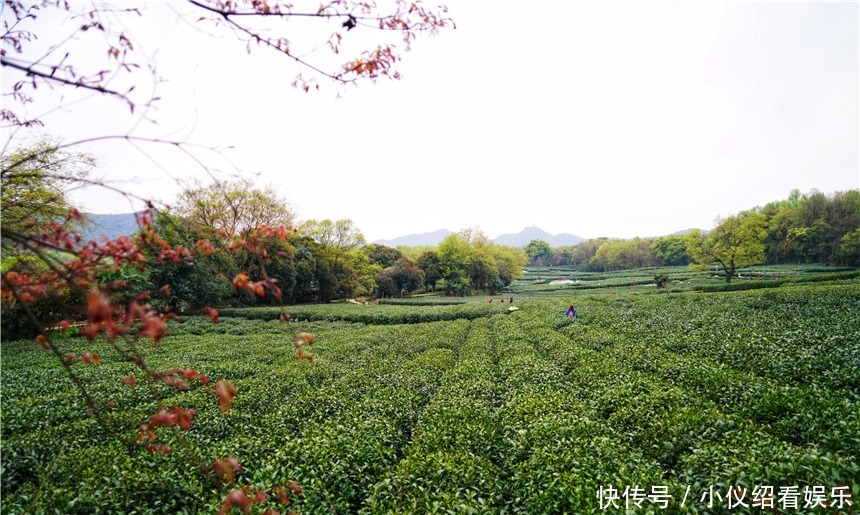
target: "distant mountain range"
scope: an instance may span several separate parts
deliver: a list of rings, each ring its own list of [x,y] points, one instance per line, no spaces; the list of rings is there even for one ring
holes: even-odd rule
[[[112,240],[122,236],[129,236],[138,231],[138,227],[135,213],[109,214],[102,214],[84,213],[89,222],[81,232],[81,236],[86,240],[94,240],[98,241],[107,238]]]
[[[532,240],[541,240],[546,242],[552,247],[572,246],[588,240],[587,238],[567,233],[553,235],[535,226],[529,226],[517,233],[503,234],[493,240],[495,244],[513,247],[524,247]],[[374,243],[391,247],[396,247],[401,245],[412,246],[438,245],[443,239],[453,232],[444,228],[438,231],[416,234],[411,234],[388,240],[383,239],[374,241]],[[684,235],[695,229],[691,228],[675,232],[670,235]],[[704,235],[709,231],[703,230]]]
[[[453,232],[444,228],[437,231],[417,234],[411,234],[399,237],[390,240],[382,239],[372,242],[377,244],[395,248],[402,245],[411,246],[437,245]]]
[[[524,247],[531,241],[537,239],[545,241],[552,247],[574,245],[587,240],[582,237],[566,233],[557,235],[553,235],[535,226],[525,228],[518,233],[500,235],[493,242],[500,245],[515,247]],[[412,246],[437,245],[446,237],[453,232],[444,228],[438,231],[416,234],[412,234],[388,240],[383,239],[374,241],[374,243],[391,247],[396,247],[401,245]]]
[[[92,239],[99,240],[103,238],[115,239],[121,236],[128,236],[134,234],[138,229],[135,213],[109,214],[98,214],[86,213],[89,223],[81,235],[86,240]],[[579,236],[567,233],[553,235],[535,226],[529,226],[517,233],[503,234],[493,240],[495,244],[513,247],[524,247],[532,240],[543,240],[553,247],[571,246],[588,240]],[[404,246],[436,246],[453,231],[441,229],[436,231],[402,236],[392,239],[382,239],[374,241],[374,243],[391,247]],[[695,229],[687,229],[672,233],[672,235],[683,235]],[[709,231],[702,231],[705,235]]]
[[[506,234],[501,235],[494,240],[495,244],[513,247],[525,247],[531,240],[541,240],[547,242],[552,247],[571,246],[588,240],[582,237],[567,233],[553,235],[535,226],[526,227],[518,233]]]

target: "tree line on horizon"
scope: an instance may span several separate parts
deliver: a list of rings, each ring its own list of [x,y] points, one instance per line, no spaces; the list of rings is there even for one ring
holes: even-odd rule
[[[152,254],[146,267],[118,267],[104,272],[97,280],[102,285],[122,284],[113,292],[116,302],[128,302],[147,291],[150,303],[180,312],[192,312],[208,307],[257,305],[254,295],[233,284],[240,274],[273,278],[283,294],[278,303],[290,304],[360,297],[397,297],[423,290],[461,296],[477,293],[498,294],[523,274],[524,265],[569,266],[582,271],[602,271],[659,266],[721,263],[729,281],[736,268],[761,262],[780,263],[815,263],[860,266],[860,190],[851,190],[828,195],[815,191],[805,195],[796,190],[787,198],[722,219],[711,232],[625,240],[597,238],[572,246],[553,248],[537,239],[522,249],[495,244],[476,226],[450,235],[435,247],[393,248],[367,242],[352,220],[308,220],[298,224],[295,214],[273,188],[260,188],[247,179],[187,184],[172,211],[155,211],[152,224],[162,239],[171,246],[206,249],[194,260],[166,260]],[[72,206],[62,187],[70,174],[75,178],[85,177],[93,159],[86,155],[51,151],[18,173],[3,175],[3,248],[2,273],[37,273],[46,266],[46,256],[20,251],[15,239],[62,219]],[[267,239],[262,249],[228,248],[234,236],[273,226],[294,227],[294,233]],[[39,308],[58,320],[57,306],[81,305],[83,298],[70,291],[47,297]],[[14,322],[16,310],[4,305],[4,333]],[[83,230],[66,217],[70,225],[65,230]],[[266,258],[263,265],[256,257],[262,253]]]
[[[448,295],[468,295],[476,291],[496,294],[522,273],[527,261],[522,250],[493,244],[479,229],[469,229],[451,235],[437,247],[410,256],[392,248],[369,244],[352,220],[307,220],[299,223],[294,212],[273,188],[260,188],[248,180],[187,183],[172,210],[155,210],[150,203],[151,228],[170,249],[195,249],[194,258],[166,258],[158,246],[143,249],[146,265],[105,267],[93,284],[49,292],[30,306],[41,319],[75,319],[89,287],[109,290],[114,301],[122,306],[145,296],[151,306],[177,313],[192,313],[211,308],[260,305],[254,292],[237,286],[243,277],[260,277],[275,281],[280,291],[277,299],[268,297],[268,302],[291,304],[361,297],[399,297],[425,288],[436,292],[437,286]],[[85,178],[92,163],[90,156],[59,151],[47,143],[35,150],[44,157],[3,175],[2,230],[2,276],[7,277],[37,277],[49,273],[70,249],[28,243],[62,233],[82,247],[89,245],[78,234],[85,234],[87,223],[68,213],[76,212],[64,189],[71,169],[75,178]],[[3,336],[23,335],[29,323],[15,305],[3,303]],[[254,248],[237,246],[236,241],[253,241],[257,231],[280,226],[293,228],[291,232],[265,239]],[[115,241],[131,243],[124,235]]]
[[[860,266],[860,190],[849,190],[828,195],[814,190],[806,195],[795,189],[787,199],[773,202],[716,221],[715,229],[724,228],[729,222],[744,221],[745,227],[732,229],[727,236],[740,238],[735,248],[752,254],[742,260],[746,263],[799,264],[817,263],[838,266]],[[712,234],[694,230],[684,235],[669,235],[656,238],[611,239],[603,237],[590,239],[576,245],[551,248],[545,241],[533,240],[525,249],[532,266],[569,266],[581,271],[602,272],[646,267],[695,265],[714,256],[701,254],[701,246]]]

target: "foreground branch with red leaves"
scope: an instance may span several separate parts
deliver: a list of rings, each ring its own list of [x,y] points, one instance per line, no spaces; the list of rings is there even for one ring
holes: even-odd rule
[[[281,302],[284,296],[275,279],[266,274],[266,241],[287,238],[290,232],[284,227],[260,227],[243,234],[220,234],[216,239],[199,239],[192,245],[170,244],[153,228],[153,203],[147,201],[148,209],[138,220],[140,231],[134,236],[102,241],[84,241],[75,229],[85,222],[81,213],[72,208],[62,216],[51,213],[49,219],[9,225],[5,202],[2,239],[4,255],[25,256],[31,265],[0,273],[4,326],[11,312],[28,326],[38,345],[55,356],[102,430],[132,448],[157,453],[171,453],[171,447],[159,440],[159,432],[171,431],[202,473],[226,494],[220,512],[229,513],[234,507],[247,514],[252,505],[272,497],[289,507],[291,495],[300,495],[301,489],[293,482],[267,490],[244,488],[228,490],[240,466],[236,458],[226,457],[209,464],[202,461],[182,434],[191,428],[197,412],[164,401],[158,387],[181,391],[200,389],[212,392],[222,412],[229,412],[239,391],[230,381],[210,377],[194,369],[177,368],[161,371],[150,368],[143,356],[142,345],[159,346],[182,312],[168,304],[154,308],[154,297],[171,297],[171,283],[128,295],[130,288],[123,278],[105,283],[104,276],[120,276],[123,269],[145,270],[154,265],[194,263],[219,251],[251,255],[256,273],[232,273],[232,288],[250,297]],[[179,149],[206,171],[210,170],[187,149],[202,147],[183,141],[145,138],[129,132],[49,145],[15,159],[7,159],[9,149],[27,139],[27,129],[45,126],[44,118],[28,116],[25,108],[36,96],[57,93],[57,108],[70,109],[86,94],[120,103],[119,112],[149,120],[147,112],[158,100],[154,93],[147,95],[139,73],[149,73],[157,85],[157,72],[140,52],[141,46],[127,27],[153,14],[148,4],[7,0],[0,4],[0,61],[4,74],[4,103],[0,110],[0,127],[11,130],[3,146],[3,181],[27,175],[27,167],[39,168],[45,159],[76,146],[103,140],[122,140],[126,145],[160,143]],[[426,8],[421,1],[395,0],[383,6],[360,0],[334,0],[303,10],[279,0],[188,0],[171,4],[177,19],[204,31],[229,31],[249,49],[260,47],[298,65],[300,71],[291,85],[306,92],[319,89],[318,77],[342,85],[401,77],[395,65],[419,34],[454,26],[445,7]],[[131,438],[116,432],[105,417],[117,405],[112,401],[99,402],[79,367],[98,366],[110,358],[134,364],[138,370],[120,381],[126,388],[145,388],[152,396],[154,407]],[[328,49],[340,64],[313,62],[319,52],[295,52],[285,35],[271,28],[271,20],[304,20],[333,21],[334,31],[308,47]],[[63,352],[51,334],[77,327],[89,342],[99,341],[108,352],[85,351],[79,355]],[[118,191],[130,199],[145,200],[100,182],[46,173],[30,181],[66,181]],[[340,55],[355,36],[368,33],[394,36],[394,41],[383,37],[346,57]],[[297,357],[311,362],[314,337],[308,333],[292,335]],[[217,305],[204,306],[201,312],[219,324]],[[82,51],[77,43],[101,45],[102,52]],[[52,205],[55,199],[42,198],[43,205]]]
[[[240,249],[254,257],[263,276],[254,280],[244,273],[237,274],[233,281],[234,288],[280,301],[282,296],[276,280],[266,275],[264,243],[270,238],[287,238],[291,232],[282,227],[257,229],[240,236],[227,235],[224,241],[188,248],[170,244],[157,233],[152,224],[152,210],[139,216],[139,232],[133,237],[123,237],[113,240],[83,242],[79,235],[62,224],[49,224],[42,228],[26,225],[23,231],[4,232],[5,250],[35,256],[46,265],[41,272],[10,271],[2,275],[2,300],[4,311],[12,309],[26,317],[37,334],[35,343],[54,354],[84,401],[88,415],[93,416],[104,432],[135,448],[157,453],[171,454],[172,447],[159,441],[159,431],[170,431],[204,475],[225,492],[224,513],[235,506],[246,512],[250,505],[274,495],[288,506],[289,500],[282,486],[269,491],[245,489],[226,491],[240,465],[234,457],[226,457],[210,465],[202,461],[182,433],[190,430],[197,412],[177,405],[166,405],[156,386],[163,385],[175,391],[207,390],[214,394],[221,412],[231,412],[238,390],[230,381],[213,379],[195,369],[175,368],[163,371],[153,370],[145,361],[141,346],[148,343],[157,347],[169,332],[169,323],[180,319],[170,306],[157,311],[147,301],[151,295],[147,290],[125,304],[118,303],[112,295],[125,287],[122,280],[106,284],[97,281],[104,273],[131,266],[141,269],[164,262],[193,262],[215,245],[233,251]],[[119,406],[114,401],[98,402],[88,382],[80,376],[78,366],[99,366],[107,358],[133,363],[140,372],[120,380],[128,388],[146,387],[156,408],[140,425],[134,439],[118,434],[104,415]],[[78,355],[63,352],[51,334],[69,329],[75,325],[90,343],[97,340],[113,354],[113,359],[92,350]],[[68,312],[77,313],[75,319],[43,320],[31,306],[46,301],[65,302],[75,290],[83,304],[66,306]],[[293,334],[297,358],[312,361],[312,356],[306,347],[314,342],[310,333]],[[218,324],[218,309],[208,306],[203,313]],[[72,209],[67,216],[71,219],[79,219],[81,214]],[[168,292],[171,286],[165,283],[159,290]]]
[[[398,40],[406,51],[420,33],[435,34],[438,30],[455,27],[444,6],[429,8],[419,0],[396,0],[383,5],[360,0],[334,0],[314,6],[298,7],[292,3],[278,0],[188,0],[173,3],[175,15],[185,23],[197,25],[204,31],[232,33],[250,51],[257,46],[266,49],[299,66],[300,71],[291,85],[306,92],[319,89],[319,77],[342,85],[383,78],[400,79],[396,64],[400,59]],[[142,98],[134,86],[123,90],[112,85],[118,82],[140,83],[135,77],[150,66],[139,53],[141,45],[123,22],[144,19],[151,15],[144,4],[79,3],[62,0],[45,0],[38,2],[6,0],[0,8],[5,11],[0,32],[0,64],[13,78],[8,81],[12,89],[3,93],[22,105],[32,102],[37,88],[67,88],[94,93],[121,101],[130,113],[141,112],[153,105],[157,98]],[[340,56],[346,42],[358,34],[377,33],[370,39],[378,42],[336,65],[327,63],[315,52],[295,51],[281,28],[272,31],[272,22],[278,20],[331,20],[333,29],[320,41],[312,42],[311,47],[327,49],[334,56]],[[9,127],[30,127],[45,125],[40,118],[28,118],[6,106],[0,109],[0,124]],[[103,46],[102,61],[94,63],[92,52],[84,58],[71,42],[91,39]],[[39,33],[45,28],[37,20],[59,13],[77,22],[68,27],[55,27],[53,34]],[[32,49],[38,39],[48,40],[49,47],[47,54]]]

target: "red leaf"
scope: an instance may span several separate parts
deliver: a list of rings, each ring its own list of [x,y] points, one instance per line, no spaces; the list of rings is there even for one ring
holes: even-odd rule
[[[163,336],[167,335],[167,330],[165,326],[165,322],[163,318],[149,312],[147,315],[143,317],[143,327],[140,333],[141,336],[152,339],[157,344]]]
[[[191,421],[196,415],[196,411],[192,409],[186,410],[177,406],[173,406],[173,413],[176,418],[176,424],[180,426],[183,430],[190,430]]]
[[[182,378],[174,374],[165,375],[159,376],[159,379],[166,385],[172,388],[182,391],[187,391],[191,390],[191,385],[186,381]]]
[[[219,400],[219,407],[222,412],[229,412],[231,409],[233,400],[237,392],[236,388],[229,381],[221,380],[215,384],[214,391]]]
[[[112,321],[113,317],[113,313],[111,307],[109,298],[101,292],[97,290],[92,290],[87,295],[87,306],[86,313],[89,321],[94,324],[107,323]]]
[[[220,509],[217,515],[225,515],[229,513],[234,506],[239,508],[244,513],[249,513],[250,509],[250,501],[243,491],[233,489],[224,500]]]
[[[177,415],[173,412],[162,409],[157,413],[150,418],[150,427],[155,428],[160,426],[169,427],[174,425],[177,423],[178,419]]]
[[[147,450],[151,452],[157,452],[165,454],[171,453],[171,449],[168,445],[162,444],[152,444],[147,447]]]
[[[81,361],[86,364],[94,364],[98,365],[101,364],[101,360],[98,354],[87,351],[81,357]]]
[[[238,273],[234,278],[232,282],[234,289],[248,289],[248,276],[243,273]]]
[[[214,324],[218,324],[219,322],[219,314],[217,310],[213,308],[209,307],[207,307],[202,310],[205,314],[211,318],[212,318]]]
[[[214,461],[212,467],[218,476],[227,483],[233,483],[234,479],[234,473],[240,471],[241,468],[237,459],[233,457],[229,457],[227,458],[221,459]]]
[[[283,486],[280,486],[274,489],[273,493],[277,494],[278,497],[281,503],[286,506],[289,506],[290,500]]]

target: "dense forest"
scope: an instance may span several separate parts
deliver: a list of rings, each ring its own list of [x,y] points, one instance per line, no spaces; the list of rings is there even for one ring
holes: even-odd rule
[[[366,244],[364,236],[351,220],[307,220],[299,224],[287,203],[270,188],[260,188],[249,181],[225,181],[204,185],[197,183],[187,184],[173,210],[150,210],[142,217],[151,221],[149,243],[138,247],[145,256],[131,264],[104,267],[95,279],[100,288],[111,292],[114,301],[124,306],[144,294],[148,303],[156,309],[169,309],[175,313],[194,313],[210,307],[238,307],[261,303],[260,294],[236,286],[251,277],[261,277],[278,286],[278,296],[263,295],[262,303],[290,304],[360,297],[399,297],[422,289],[441,290],[450,295],[467,295],[475,291],[497,293],[522,274],[526,259],[521,250],[493,244],[479,229],[468,229],[449,236],[437,247],[410,256],[390,247]],[[21,280],[50,273],[52,267],[62,266],[67,246],[77,245],[95,260],[108,261],[113,258],[98,259],[99,246],[73,235],[87,233],[88,221],[67,215],[73,209],[59,184],[49,179],[43,166],[16,177],[4,176],[2,275]],[[83,305],[84,290],[40,284],[32,308],[36,316],[48,319],[80,318],[70,307]],[[14,299],[4,299],[4,335],[17,335],[30,325]],[[256,240],[255,234],[272,227],[292,227],[294,231],[267,238],[252,246],[247,243]],[[133,248],[131,238],[123,236],[110,245]],[[46,241],[49,245],[26,246],[32,240]]]
[[[816,191],[804,194],[795,189],[788,199],[777,201],[739,213],[739,217],[755,215],[763,222],[764,237],[760,240],[763,252],[761,261],[775,264],[810,263],[850,266],[860,266],[860,190],[850,190],[829,195]],[[690,235],[669,235],[653,239],[636,238],[627,240],[597,238],[572,246],[554,248],[549,252],[540,253],[531,260],[533,264],[574,266],[583,271],[606,271],[655,266],[672,266],[692,264],[694,260],[688,250]]]
[[[817,263],[847,266],[860,266],[860,191],[853,190],[826,195],[815,190],[805,195],[796,190],[787,198],[719,220],[707,236],[699,231],[650,239],[637,238],[626,240],[596,238],[571,246],[552,248],[545,242],[535,239],[524,250],[495,244],[478,228],[471,228],[449,235],[437,247],[396,248],[366,243],[363,235],[351,220],[308,220],[298,224],[286,202],[270,189],[261,189],[249,181],[188,184],[174,210],[153,212],[153,227],[167,245],[182,248],[208,249],[195,259],[163,259],[157,249],[150,249],[146,266],[121,266],[104,271],[97,279],[103,286],[122,285],[114,289],[115,300],[124,304],[146,291],[153,306],[181,312],[195,312],[207,307],[238,307],[260,303],[253,293],[234,286],[240,272],[274,279],[283,295],[263,301],[291,304],[360,297],[390,298],[421,291],[458,295],[499,293],[522,275],[524,266],[569,266],[582,271],[607,271],[657,266],[707,265],[718,262],[723,265],[727,282],[741,267],[759,263]],[[35,203],[10,201],[4,203],[4,234],[10,237],[24,220],[51,219],[57,212],[33,213]],[[45,261],[28,253],[16,252],[14,243],[4,236],[3,273],[16,272],[38,273]],[[264,249],[231,248],[230,240],[235,234],[250,234],[264,226],[294,226],[294,232],[266,240]],[[56,307],[80,304],[80,299],[71,299],[72,292],[58,292],[39,301],[36,310],[57,318]],[[32,183],[16,185],[23,201],[46,186]],[[4,307],[4,330],[15,332],[17,311]],[[260,260],[260,249],[267,259]]]

